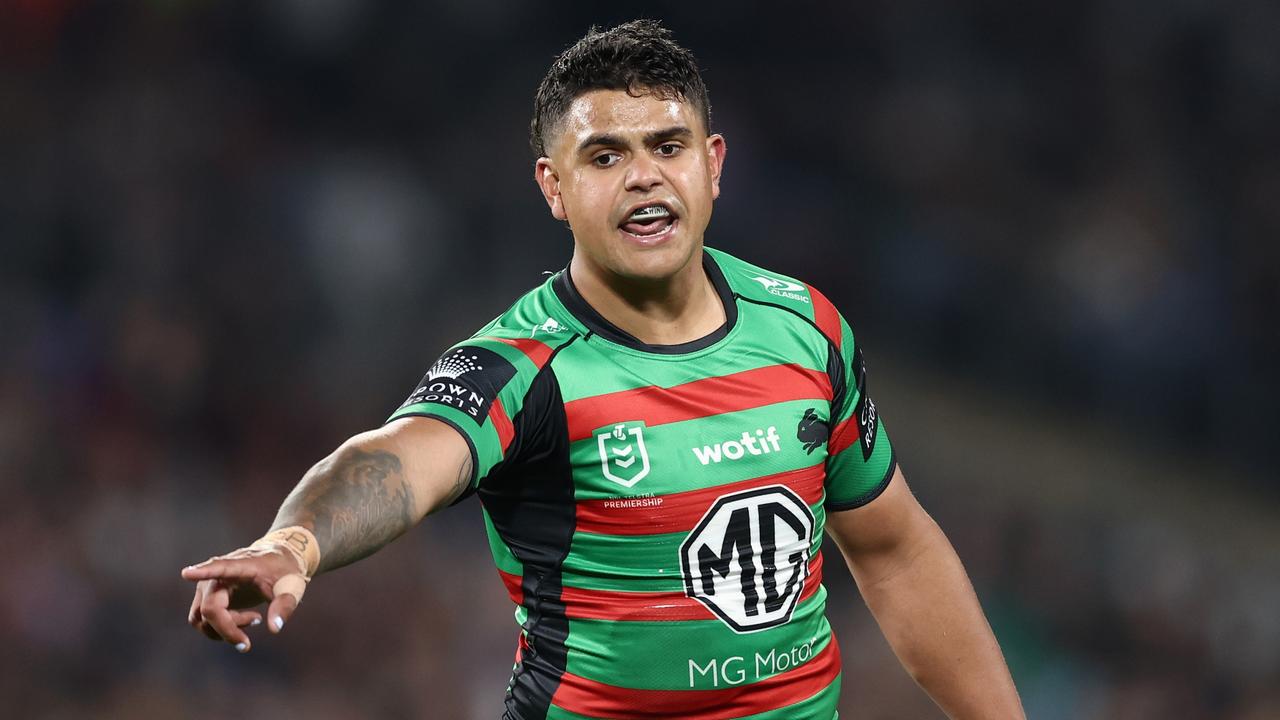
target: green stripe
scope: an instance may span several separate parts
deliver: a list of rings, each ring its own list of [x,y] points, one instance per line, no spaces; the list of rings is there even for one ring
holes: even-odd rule
[[[822,448],[809,455],[796,435],[796,428],[806,409],[813,408],[825,418],[829,405],[823,398],[782,402],[747,410],[646,427],[642,432],[651,471],[629,489],[605,477],[602,466],[599,434],[611,430],[612,424],[598,428],[590,437],[574,442],[570,448],[571,461],[575,469],[575,494],[578,500],[612,498],[627,495],[662,495],[714,486],[812,466],[822,460]],[[757,430],[766,435],[771,427],[776,431],[778,450],[764,444]],[[726,441],[741,447],[742,456],[735,460],[724,453]],[[619,444],[607,437],[604,444],[606,453],[631,445],[630,440]],[[621,468],[611,465],[614,473],[628,480],[638,468]],[[758,454],[752,454],[742,439],[743,432],[749,433]],[[738,448],[730,446],[729,451],[737,455]],[[699,454],[708,461],[703,465]]]
[[[582,715],[565,710],[553,704],[548,708],[546,716],[547,720],[599,720],[599,718],[593,718],[589,716]]]
[[[840,674],[825,688],[809,698],[794,705],[744,717],[737,720],[838,720],[837,710],[842,682],[842,674]]]
[[[798,607],[791,621],[785,625],[753,633],[737,634],[719,620],[672,622],[619,622],[599,620],[570,620],[568,671],[579,676],[619,687],[654,690],[714,690],[756,682],[793,669],[792,661],[802,658],[801,665],[815,657],[830,642],[831,630],[824,615],[825,593],[821,591]]]
[[[825,688],[813,696],[798,703],[766,712],[740,718],[736,720],[838,720],[837,709],[842,681],[842,675],[839,675]],[[574,713],[552,705],[548,710],[546,717],[550,720],[600,720],[600,719]]]
[[[877,421],[877,437],[870,459],[864,460],[860,441],[855,441],[841,453],[828,460],[827,467],[826,493],[829,501],[837,505],[858,500],[876,488],[884,479],[893,456],[892,444],[884,430],[883,421]]]

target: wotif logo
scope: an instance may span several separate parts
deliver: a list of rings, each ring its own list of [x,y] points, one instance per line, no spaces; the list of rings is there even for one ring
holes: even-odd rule
[[[780,451],[779,437],[775,426],[770,426],[767,430],[758,429],[753,433],[744,430],[740,438],[725,441],[720,443],[691,448],[702,465],[718,463],[725,459],[738,460],[749,454],[754,456]]]
[[[810,300],[805,293],[806,289],[803,285],[790,281],[759,275],[750,277],[762,285],[766,291],[773,295],[799,301],[808,304]]]

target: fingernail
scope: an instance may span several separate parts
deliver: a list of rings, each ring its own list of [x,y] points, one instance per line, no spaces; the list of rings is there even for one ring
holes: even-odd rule
[[[283,617],[278,616],[272,621],[277,631],[281,631],[284,625],[284,621]]]
[[[244,642],[240,642],[235,645],[236,650],[241,653],[247,652],[249,646]]]
[[[255,618],[251,621],[250,625],[251,627],[255,627],[261,624],[261,618]]]

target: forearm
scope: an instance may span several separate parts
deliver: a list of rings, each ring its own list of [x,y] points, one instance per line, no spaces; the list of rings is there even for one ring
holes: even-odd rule
[[[906,669],[951,718],[1025,718],[1015,687],[1000,649],[987,622],[963,566],[946,537],[933,521],[926,516],[910,544],[900,550],[900,559],[864,566],[850,565],[862,593],[883,632]]]
[[[425,459],[390,427],[355,436],[310,469],[285,500],[274,521],[272,529],[299,525],[310,529],[317,539],[320,551],[319,572],[335,569],[370,555],[409,529],[428,512],[449,503],[465,490],[471,474],[470,456],[466,454],[453,462],[463,464],[443,482],[423,483],[421,476],[430,472],[419,467]],[[446,466],[450,458],[428,457],[424,462]]]

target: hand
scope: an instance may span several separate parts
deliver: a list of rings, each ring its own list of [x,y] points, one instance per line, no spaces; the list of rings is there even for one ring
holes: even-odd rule
[[[269,600],[267,619],[268,629],[274,634],[279,633],[298,605],[303,591],[277,593],[274,588],[281,579],[291,575],[301,578],[298,560],[285,550],[250,547],[237,550],[182,569],[182,578],[197,583],[188,618],[189,624],[213,640],[223,640],[234,645],[239,652],[248,652],[252,644],[244,629],[262,623],[262,613],[252,609]]]

